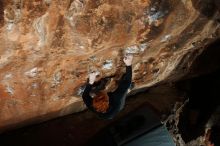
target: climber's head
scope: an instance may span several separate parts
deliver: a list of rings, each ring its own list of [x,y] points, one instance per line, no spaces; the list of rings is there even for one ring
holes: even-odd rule
[[[100,93],[99,91],[93,99],[93,106],[97,112],[105,113],[108,109],[109,107],[109,98],[106,92],[102,91],[100,91]]]

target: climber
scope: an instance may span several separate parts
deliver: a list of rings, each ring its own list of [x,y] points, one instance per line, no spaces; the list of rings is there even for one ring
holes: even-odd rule
[[[82,96],[84,102],[88,108],[88,109],[97,114],[100,118],[105,119],[112,119],[124,106],[125,101],[127,92],[130,86],[131,86],[132,74],[132,65],[133,55],[129,54],[125,56],[123,60],[126,66],[126,72],[122,77],[117,88],[114,92],[110,92],[108,93],[103,90],[97,91],[99,92],[95,94],[97,95],[93,98],[90,96],[90,92],[94,86],[95,85],[94,83],[96,79],[97,73],[94,72],[89,74],[89,79],[85,89]]]

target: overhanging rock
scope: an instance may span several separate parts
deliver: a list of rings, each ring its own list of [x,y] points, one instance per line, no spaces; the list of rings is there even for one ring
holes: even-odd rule
[[[0,3],[0,57],[0,130],[12,125],[24,124],[48,119],[83,110],[85,108],[80,97],[87,79],[88,72],[96,70],[100,73],[99,79],[114,75],[107,88],[108,91],[116,89],[116,82],[123,73],[125,68],[122,60],[124,53],[133,53],[135,57],[133,65],[133,77],[134,87],[132,91],[142,88],[147,87],[163,82],[178,80],[187,73],[189,68],[196,57],[204,50],[205,46],[217,39],[219,36],[219,22],[220,15],[218,9],[217,2],[212,0],[120,0],[48,0],[2,0]]]

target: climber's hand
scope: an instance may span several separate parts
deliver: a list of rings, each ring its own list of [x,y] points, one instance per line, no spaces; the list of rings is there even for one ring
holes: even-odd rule
[[[131,66],[133,58],[133,55],[131,54],[126,54],[123,60],[126,65],[127,66]]]
[[[89,84],[91,84],[91,85],[95,82],[97,74],[97,72],[93,72],[89,74]]]

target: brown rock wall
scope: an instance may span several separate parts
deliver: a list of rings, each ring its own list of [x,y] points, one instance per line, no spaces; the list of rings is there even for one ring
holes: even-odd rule
[[[55,113],[45,119],[47,119],[78,111],[84,108],[80,95],[83,90],[83,86],[86,82],[88,71],[98,70],[100,74],[99,79],[108,76],[115,75],[108,86],[108,91],[116,89],[115,83],[124,71],[124,66],[122,60],[123,54],[132,52],[135,56],[133,66],[133,81],[135,84],[133,91],[144,87],[149,87],[161,82],[174,81],[180,78],[187,73],[189,67],[196,57],[203,51],[204,47],[219,37],[219,24],[217,21],[220,16],[214,1],[188,0],[120,0],[47,0],[2,0],[0,3],[0,114],[0,129],[9,125],[20,123],[29,119],[42,119],[41,117],[50,113]],[[74,108],[66,109],[69,105],[73,105]],[[205,12],[211,9],[210,14]]]

